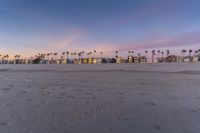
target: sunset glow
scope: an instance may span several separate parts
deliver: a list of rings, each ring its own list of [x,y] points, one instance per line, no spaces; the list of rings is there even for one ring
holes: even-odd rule
[[[76,51],[83,50],[88,51],[96,49],[99,50],[104,50],[106,55],[111,56],[116,49],[122,52],[126,52],[129,50],[139,50],[157,48],[185,47],[190,46],[200,47],[200,28],[199,24],[200,22],[199,7],[200,1],[194,0],[192,2],[187,0],[151,0],[145,1],[133,0],[135,1],[127,0],[91,0],[81,1],[83,0],[67,1],[62,0],[56,1],[51,0],[47,2],[44,0],[38,0],[34,1],[28,0],[22,0],[18,1],[14,0],[2,0],[0,3],[0,53],[17,54],[28,56],[36,54],[40,52],[60,52],[68,50]]]

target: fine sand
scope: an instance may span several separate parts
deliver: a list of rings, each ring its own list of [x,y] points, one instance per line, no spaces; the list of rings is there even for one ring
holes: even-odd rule
[[[88,65],[0,65],[0,133],[200,133],[200,63],[163,63],[161,64],[110,64]]]

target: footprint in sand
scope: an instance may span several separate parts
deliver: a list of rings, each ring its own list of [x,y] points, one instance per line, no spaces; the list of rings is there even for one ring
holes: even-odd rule
[[[8,124],[5,122],[1,122],[0,125],[2,126],[6,126]]]
[[[161,128],[161,126],[156,124],[152,126],[154,127],[153,128],[157,130],[160,130]]]
[[[9,85],[10,86],[7,86],[11,88],[15,86],[13,85]]]
[[[153,106],[157,105],[156,104],[152,102],[148,102],[147,104],[146,102],[146,105]]]
[[[88,101],[86,101],[86,105],[89,105],[91,103]]]
[[[1,90],[6,91],[10,91],[12,89],[8,88],[4,88]]]

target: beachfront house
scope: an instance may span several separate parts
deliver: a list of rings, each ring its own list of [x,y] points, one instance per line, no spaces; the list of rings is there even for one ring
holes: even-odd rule
[[[185,57],[183,57],[183,62],[191,62],[192,58],[193,57],[187,56]]]
[[[140,58],[138,57],[133,57],[133,62],[136,63],[140,63]]]
[[[133,56],[128,56],[128,63],[133,63]]]
[[[122,59],[123,58],[119,57],[117,58],[116,59],[116,63],[121,64],[122,63]]]
[[[165,62],[177,62],[177,56],[173,55],[170,55],[165,58]]]
[[[3,63],[1,64],[8,64],[9,63],[8,60],[3,59],[1,62]]]
[[[102,58],[97,58],[97,64],[101,64],[102,62]]]
[[[141,56],[140,58],[139,56],[139,62],[142,63],[147,63],[147,58],[145,56]]]
[[[197,55],[192,57],[192,62],[198,62],[199,61],[199,57]]]

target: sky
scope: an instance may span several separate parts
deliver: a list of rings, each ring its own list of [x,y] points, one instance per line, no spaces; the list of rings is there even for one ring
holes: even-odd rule
[[[24,56],[30,56],[39,53],[71,51],[90,51],[97,50],[98,52],[103,51],[106,56],[113,56],[115,49],[122,53],[127,53],[128,50],[141,51],[147,49],[171,49],[172,51],[175,49],[200,49],[200,0],[47,0],[0,0],[0,54],[20,54]]]

